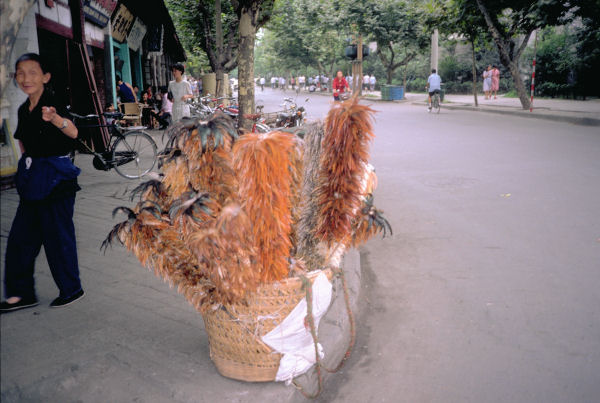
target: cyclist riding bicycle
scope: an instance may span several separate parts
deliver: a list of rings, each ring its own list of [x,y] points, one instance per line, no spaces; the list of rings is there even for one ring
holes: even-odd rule
[[[432,96],[436,93],[440,94],[441,88],[441,83],[442,81],[440,76],[436,73],[436,69],[431,70],[432,74],[428,78],[426,87],[428,90],[429,95],[428,102],[428,110],[431,110],[432,106]]]

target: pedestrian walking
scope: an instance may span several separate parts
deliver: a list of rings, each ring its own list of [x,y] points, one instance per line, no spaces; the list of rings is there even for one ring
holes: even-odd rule
[[[168,91],[173,95],[172,119],[174,123],[185,117],[190,117],[191,114],[189,106],[186,101],[193,98],[193,94],[189,82],[183,79],[183,74],[185,70],[184,66],[180,63],[177,63],[172,66],[172,72],[175,80],[169,82]]]
[[[369,74],[365,74],[363,77],[363,90],[368,91],[369,87],[370,87],[370,78]]]
[[[369,82],[370,86],[370,90],[372,93],[375,89],[376,82],[376,78],[374,74],[371,74]]]
[[[15,82],[29,98],[18,108],[18,124],[14,136],[18,140],[23,153],[19,161],[15,181],[19,197],[19,205],[9,233],[6,247],[4,284],[6,300],[0,303],[0,312],[7,312],[38,305],[34,282],[34,269],[35,261],[43,245],[51,273],[59,291],[59,296],[51,302],[50,307],[64,307],[85,296],[80,282],[75,230],[73,220],[75,194],[80,188],[76,180],[80,170],[71,162],[70,153],[74,150],[78,129],[68,117],[68,112],[51,91],[45,88],[51,78],[51,74],[41,57],[33,52],[20,56],[15,65]]]
[[[492,93],[494,95],[494,99],[497,99],[497,93],[499,89],[499,84],[500,72],[496,65],[493,65],[492,68],[491,73],[492,71],[491,78],[491,91],[490,98]]]
[[[260,77],[260,80],[259,80],[261,88],[261,91],[265,91],[264,90],[265,83],[266,81],[264,77]]]
[[[486,100],[491,98],[492,75],[491,69],[491,65],[488,65],[486,69],[483,74],[483,89],[485,96]]]
[[[286,79],[284,77],[280,77],[279,81],[279,85],[281,89],[281,90],[285,92],[286,83]]]

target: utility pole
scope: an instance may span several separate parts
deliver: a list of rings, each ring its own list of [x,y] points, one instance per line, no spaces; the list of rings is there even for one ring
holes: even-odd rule
[[[352,87],[353,94],[362,95],[362,88],[363,68],[362,64],[363,58],[363,42],[362,34],[359,33],[357,43],[357,56],[356,60],[352,61],[353,89]]]
[[[439,56],[438,49],[438,39],[439,35],[438,33],[438,29],[436,28],[433,33],[432,35],[431,44],[431,69],[436,69],[437,72],[438,70],[438,54]]]

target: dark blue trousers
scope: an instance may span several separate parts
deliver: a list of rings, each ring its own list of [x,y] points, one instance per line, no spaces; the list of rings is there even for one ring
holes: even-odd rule
[[[7,244],[5,266],[5,298],[16,296],[26,299],[36,298],[34,282],[34,264],[43,244],[47,259],[54,280],[60,291],[60,296],[67,298],[81,290],[73,217],[75,197],[69,196],[64,198],[34,202],[20,201],[9,235]]]

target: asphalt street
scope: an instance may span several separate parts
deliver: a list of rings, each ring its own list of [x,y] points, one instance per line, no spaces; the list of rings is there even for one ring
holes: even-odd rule
[[[356,352],[341,378],[333,378],[321,402],[596,402],[600,394],[600,248],[600,133],[596,128],[499,115],[443,110],[437,115],[430,115],[420,106],[373,103],[377,113],[372,158],[379,180],[374,203],[384,210],[395,231],[391,238],[372,240],[362,250],[366,294]]]
[[[596,127],[442,108],[440,114],[428,114],[424,107],[405,103],[374,102],[376,136],[370,153],[380,182],[374,200],[393,226],[394,236],[373,239],[361,249],[362,292],[356,349],[341,373],[330,376],[319,402],[479,402],[596,402],[600,393],[600,137]],[[198,314],[178,295],[144,269],[123,249],[115,248],[102,255],[97,248],[114,223],[109,214],[114,206],[130,204],[125,191],[135,186],[112,173],[94,171],[85,166],[81,181],[83,189],[76,205],[76,224],[86,299],[68,308],[52,311],[47,306],[1,316],[2,401],[167,402],[255,402],[268,385],[239,383],[220,377],[208,359],[206,340]],[[324,118],[332,99],[328,96],[299,94],[297,103],[306,105],[309,119]],[[39,298],[49,302],[56,292],[42,253],[36,271]],[[265,106],[265,111],[277,111],[285,96],[297,96],[291,91],[257,90],[256,96]],[[2,248],[17,200],[13,190],[2,193]],[[283,396],[292,388],[279,385],[272,396]]]

